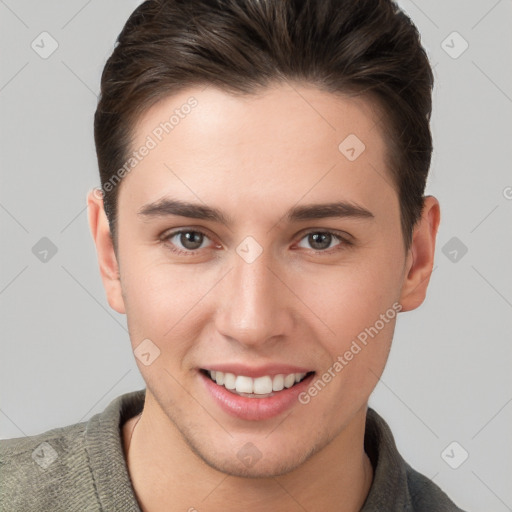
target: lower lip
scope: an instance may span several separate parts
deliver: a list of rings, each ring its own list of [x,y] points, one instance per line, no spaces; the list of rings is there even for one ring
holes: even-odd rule
[[[286,388],[270,397],[260,398],[250,398],[238,395],[228,390],[223,386],[217,384],[199,370],[199,375],[202,379],[209,393],[222,410],[231,415],[240,419],[251,421],[260,421],[275,417],[292,407],[294,404],[298,403],[298,395],[307,388],[314,374],[313,373],[301,381],[290,388]]]

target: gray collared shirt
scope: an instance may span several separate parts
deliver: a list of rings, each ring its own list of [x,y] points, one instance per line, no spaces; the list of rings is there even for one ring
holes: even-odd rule
[[[8,511],[34,511],[71,512],[75,511],[140,512],[124,458],[121,427],[125,421],[141,412],[144,403],[145,389],[119,396],[111,402],[105,410],[85,422],[51,430],[38,435],[0,441],[0,509]],[[437,485],[410,467],[398,452],[389,426],[373,409],[368,408],[365,437],[365,449],[374,467],[374,478],[368,495],[361,512],[462,512]]]

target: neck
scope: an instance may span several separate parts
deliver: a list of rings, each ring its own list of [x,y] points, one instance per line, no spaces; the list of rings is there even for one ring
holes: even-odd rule
[[[341,512],[356,512],[361,509],[371,486],[373,471],[370,461],[364,450],[364,430],[366,415],[366,407],[360,410],[351,423],[326,446],[293,471],[279,476],[263,478],[245,478],[226,474],[213,469],[194,453],[168,418],[164,421],[146,406],[142,414],[127,421],[123,427],[123,441],[126,460],[133,486],[141,508],[145,512],[154,512],[174,510],[224,512],[243,510],[254,512],[272,510],[276,512],[304,511]]]

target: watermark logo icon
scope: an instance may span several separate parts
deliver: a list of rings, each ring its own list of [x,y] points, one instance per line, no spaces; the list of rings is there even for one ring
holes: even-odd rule
[[[247,236],[237,247],[236,250],[237,254],[249,264],[253,262],[262,254],[263,250],[262,246],[251,236]]]
[[[467,50],[469,46],[468,42],[464,39],[462,35],[456,31],[452,31],[441,43],[441,48],[453,59],[457,59]]]
[[[460,239],[456,237],[452,237],[442,248],[442,253],[453,263],[457,263],[465,256],[468,251],[467,247]]]
[[[160,350],[156,344],[149,339],[145,339],[135,348],[134,353],[135,357],[144,365],[147,366],[151,365],[160,355]]]
[[[43,59],[47,59],[57,50],[59,45],[52,35],[45,31],[43,31],[33,40],[31,44],[31,48]]]
[[[41,442],[32,453],[32,459],[43,469],[47,469],[58,457],[56,450],[47,442]]]
[[[457,469],[469,458],[469,454],[464,448],[464,447],[457,442],[453,441],[441,452],[441,457],[445,462],[448,465],[453,469]]]
[[[58,250],[57,246],[47,237],[42,237],[32,248],[32,252],[42,263],[46,263],[51,260]]]
[[[237,457],[245,466],[249,468],[254,466],[262,457],[262,453],[252,442],[248,442],[237,452]]]
[[[339,144],[338,149],[349,161],[353,162],[365,151],[366,147],[364,143],[354,134],[350,134]]]

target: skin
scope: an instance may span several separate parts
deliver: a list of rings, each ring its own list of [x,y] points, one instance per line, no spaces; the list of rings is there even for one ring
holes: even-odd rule
[[[422,217],[414,230],[412,246],[405,251],[397,192],[385,167],[386,145],[378,113],[368,100],[340,97],[305,84],[276,84],[255,95],[236,97],[213,87],[189,89],[159,102],[145,113],[135,127],[133,148],[140,147],[155,127],[194,95],[199,104],[124,178],[120,186],[118,208],[118,251],[114,250],[102,201],[92,190],[88,197],[90,227],[97,249],[101,275],[110,307],[126,315],[133,349],[147,337],[160,349],[160,355],[149,367],[136,360],[147,386],[145,406],[141,416],[129,420],[123,427],[125,457],[136,494],[143,510],[258,511],[356,511],[361,509],[372,483],[372,468],[363,446],[367,402],[386,364],[396,320],[391,320],[306,406],[299,403],[275,418],[251,422],[228,415],[211,400],[196,370],[225,362],[258,366],[276,362],[309,368],[321,376],[350,346],[353,339],[397,302],[405,312],[422,304],[432,270],[436,235],[440,217],[438,200],[426,196]],[[215,221],[174,216],[147,218],[138,214],[142,206],[169,197],[221,209],[233,222],[227,226]],[[295,205],[346,201],[369,210],[373,217],[326,218],[288,223],[284,214]],[[171,248],[190,252],[178,235],[163,241],[163,235],[181,227],[207,234],[196,254],[175,254]],[[348,134],[356,134],[367,149],[352,163],[337,148]],[[246,236],[252,236],[264,251],[253,263],[246,263],[235,250]],[[263,457],[248,468],[236,456],[247,442],[254,443]],[[307,233],[339,232],[350,244],[332,237],[326,248],[313,242]]]

